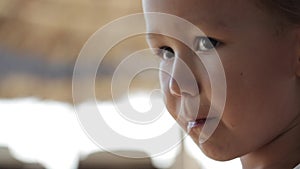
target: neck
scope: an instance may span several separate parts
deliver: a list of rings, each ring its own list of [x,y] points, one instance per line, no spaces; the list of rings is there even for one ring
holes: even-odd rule
[[[300,162],[300,117],[298,117],[290,127],[283,133],[268,144],[254,152],[245,155],[241,157],[241,161],[244,169],[281,169],[283,168],[288,169],[292,169],[297,166]]]

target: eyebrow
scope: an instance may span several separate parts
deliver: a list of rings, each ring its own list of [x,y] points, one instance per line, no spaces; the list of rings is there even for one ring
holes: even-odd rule
[[[219,37],[223,37],[225,38],[229,36],[228,34],[231,34],[233,31],[232,26],[230,26],[227,24],[221,21],[208,24],[206,24],[208,23],[203,21],[201,22],[196,23],[198,24],[194,24],[195,26],[201,30],[204,34],[205,35],[209,37],[211,37],[209,36],[215,37],[211,35],[214,34],[218,36]],[[150,31],[152,33],[146,33],[146,39],[151,40],[156,38],[160,36],[168,36],[158,33],[153,33]]]
[[[146,39],[149,40],[156,38],[154,37],[157,36],[163,36],[161,34],[151,33],[146,33]]]
[[[157,33],[146,33],[146,40],[149,41],[153,41],[157,39],[158,38],[164,39],[167,38],[172,38],[168,36],[163,34]]]
[[[233,33],[234,35],[234,31],[233,27],[228,25],[223,22],[217,22],[215,23],[214,23],[207,24],[199,23],[195,25],[203,32],[205,36],[214,38],[216,39],[224,42],[225,41],[229,42],[232,37]]]
[[[216,36],[211,35],[211,33],[207,33],[203,31],[204,34],[202,34],[195,36],[194,42],[195,41],[197,41],[199,37],[204,37],[202,36],[214,38],[218,40],[223,42],[226,38],[227,40],[227,36],[229,35],[224,35],[224,32],[219,33],[218,32]],[[159,37],[161,38],[165,38],[169,36],[158,33],[146,33],[146,41],[152,41],[157,40],[155,39]],[[216,34],[215,31],[214,34]],[[201,30],[199,27],[198,28]]]
[[[199,28],[204,27],[216,29],[220,29],[222,30],[224,29],[230,31],[231,28],[232,30],[233,25],[229,24],[232,22],[229,22],[229,23],[225,21],[227,19],[221,18],[223,19],[217,18],[211,17],[213,18],[202,16],[196,16],[189,19],[187,20],[197,26]]]

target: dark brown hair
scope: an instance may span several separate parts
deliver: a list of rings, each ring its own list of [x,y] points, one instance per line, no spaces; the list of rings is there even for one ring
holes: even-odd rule
[[[282,22],[286,24],[298,25],[299,27],[300,23],[300,0],[258,0],[259,2],[258,4],[262,7],[270,12],[272,16],[276,17]]]

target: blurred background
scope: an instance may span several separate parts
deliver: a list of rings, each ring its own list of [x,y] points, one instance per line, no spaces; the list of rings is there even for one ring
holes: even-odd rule
[[[0,0],[0,75],[1,79],[0,84],[0,97],[9,98],[34,96],[45,99],[57,100],[67,102],[72,102],[71,81],[74,64],[79,53],[84,44],[93,33],[106,24],[120,17],[130,14],[142,12],[140,1],[124,0],[24,0]],[[139,37],[133,37],[124,42],[117,45],[110,51],[101,67],[102,70],[101,79],[106,79],[97,84],[97,88],[105,88],[109,89],[108,81],[120,59],[135,50],[145,48],[146,44],[143,36]],[[102,93],[98,96],[100,100],[110,98],[109,93]]]
[[[192,142],[189,138],[169,152],[157,157],[141,159],[131,159],[119,157],[106,152],[95,145],[85,134],[78,123],[72,103],[72,76],[76,59],[81,49],[90,36],[102,26],[122,16],[142,12],[141,1],[137,0],[0,0],[0,131],[0,169],[16,169],[20,168],[33,169],[45,168],[54,169],[69,169],[82,168],[89,169],[96,168],[115,169],[120,168],[124,169],[129,168],[139,169],[162,168],[178,169],[187,168],[191,169],[212,168],[240,168],[239,162],[235,161],[224,163],[216,162],[205,157]],[[110,89],[111,78],[117,65],[121,62],[123,58],[136,51],[148,48],[143,35],[129,38],[113,47],[109,52],[101,64],[101,72],[97,74],[96,85],[96,95],[97,99],[102,105],[112,108]],[[143,93],[159,87],[158,82],[157,72],[151,72],[144,76],[137,76],[131,84],[132,92]],[[121,151],[129,153],[147,153],[147,150],[124,147]],[[146,96],[142,94],[136,94],[136,100],[143,100]],[[120,91],[117,95],[122,103],[122,91]],[[144,105],[136,101],[135,105]],[[174,137],[180,137],[180,130],[178,129],[179,135]],[[126,79],[127,74],[121,75]],[[120,86],[125,85],[120,82]]]

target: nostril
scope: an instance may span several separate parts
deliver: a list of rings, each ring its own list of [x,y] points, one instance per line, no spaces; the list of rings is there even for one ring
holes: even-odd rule
[[[170,93],[175,96],[180,97],[181,97],[181,91],[179,87],[179,86],[175,80],[176,79],[170,78],[169,87]]]

